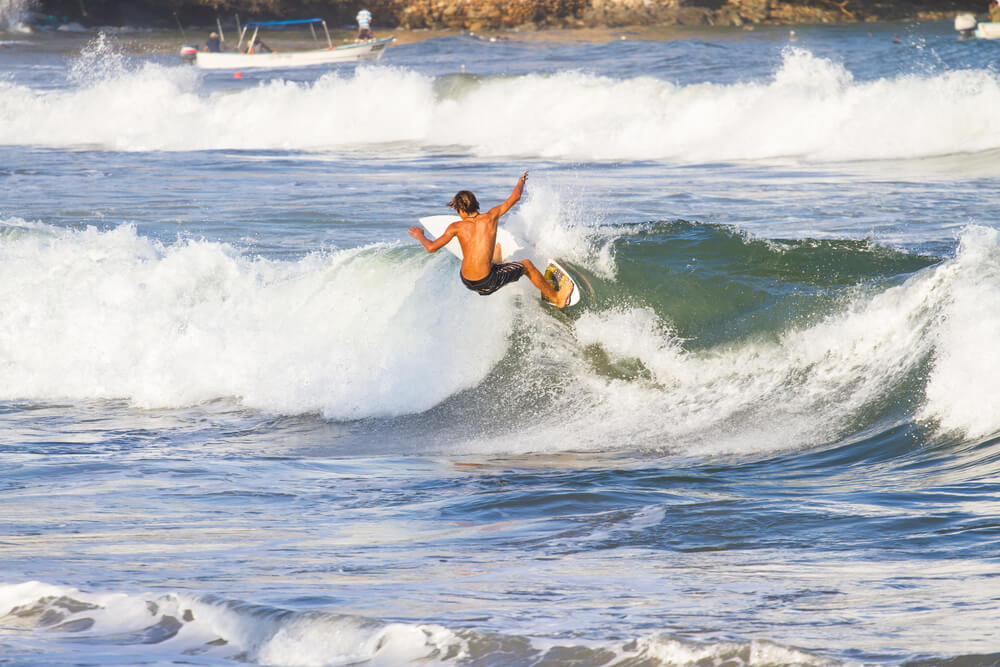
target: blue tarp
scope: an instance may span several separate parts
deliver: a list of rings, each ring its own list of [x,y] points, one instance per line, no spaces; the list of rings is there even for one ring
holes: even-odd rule
[[[323,23],[324,20],[319,18],[312,19],[279,21],[255,22],[252,22],[245,24],[245,28],[268,27],[288,26],[297,25]]]

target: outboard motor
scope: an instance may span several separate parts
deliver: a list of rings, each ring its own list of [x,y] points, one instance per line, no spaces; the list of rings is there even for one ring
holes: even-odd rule
[[[196,55],[198,50],[197,47],[189,45],[183,45],[180,50],[180,56],[186,63],[190,64],[194,64],[196,59]]]
[[[974,14],[968,13],[961,13],[956,15],[954,22],[955,30],[959,32],[959,40],[965,40],[973,37],[977,26],[977,20]]]

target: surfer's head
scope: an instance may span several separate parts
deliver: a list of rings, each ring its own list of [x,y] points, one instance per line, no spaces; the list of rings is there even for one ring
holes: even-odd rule
[[[448,206],[455,209],[458,213],[479,213],[479,203],[475,195],[471,191],[463,190],[457,193],[449,203]]]

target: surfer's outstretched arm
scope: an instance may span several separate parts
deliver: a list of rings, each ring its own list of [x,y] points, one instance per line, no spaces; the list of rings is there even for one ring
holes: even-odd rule
[[[518,202],[522,194],[528,173],[526,170],[520,177],[511,194],[506,201],[499,205],[490,209],[489,214],[491,215],[495,213],[497,217],[501,216],[508,211]]]
[[[411,236],[421,243],[427,252],[432,253],[445,246],[457,233],[457,228],[454,223],[447,227],[444,233],[433,241],[427,239],[423,229],[418,226],[411,226],[408,231]]]

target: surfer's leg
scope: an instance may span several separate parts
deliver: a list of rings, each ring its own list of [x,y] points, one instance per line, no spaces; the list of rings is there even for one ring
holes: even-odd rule
[[[559,308],[564,308],[568,303],[572,290],[572,284],[560,291],[558,291],[546,280],[541,272],[528,260],[520,260],[524,266],[525,272],[531,281],[541,292],[543,296]]]

